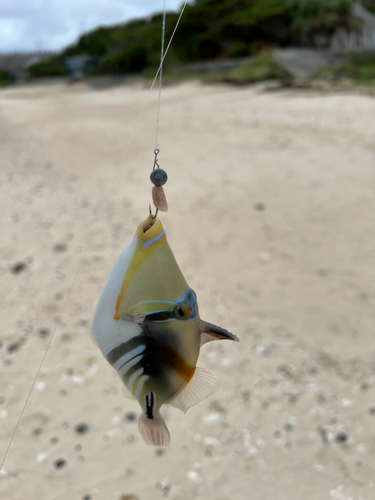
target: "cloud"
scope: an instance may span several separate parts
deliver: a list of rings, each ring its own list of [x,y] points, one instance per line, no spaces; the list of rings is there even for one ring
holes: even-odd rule
[[[155,0],[13,0],[9,2],[0,2],[0,52],[47,50],[58,50],[74,42],[80,34],[99,26],[117,24],[132,18],[145,16],[154,12],[163,11],[163,0],[153,1]],[[167,0],[167,10],[177,10],[181,5],[183,0]]]

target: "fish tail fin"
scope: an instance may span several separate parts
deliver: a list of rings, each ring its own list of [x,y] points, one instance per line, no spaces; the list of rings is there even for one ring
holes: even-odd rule
[[[152,419],[147,417],[146,413],[141,413],[139,418],[138,425],[139,431],[143,439],[148,445],[157,446],[168,446],[170,443],[170,436],[169,431],[163,418],[159,412],[154,415]]]

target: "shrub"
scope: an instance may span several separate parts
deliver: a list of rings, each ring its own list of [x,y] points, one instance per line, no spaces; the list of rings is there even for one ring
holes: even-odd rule
[[[148,54],[146,48],[141,45],[136,46],[131,46],[118,51],[112,52],[101,59],[98,68],[98,73],[122,74],[139,72],[146,68],[148,64]]]
[[[14,82],[14,78],[13,77],[9,72],[5,70],[0,68],[0,87],[12,84]]]
[[[67,74],[67,69],[63,61],[60,58],[56,57],[47,61],[43,61],[33,64],[28,67],[28,71],[31,77],[37,78],[38,77],[44,77],[63,76]]]

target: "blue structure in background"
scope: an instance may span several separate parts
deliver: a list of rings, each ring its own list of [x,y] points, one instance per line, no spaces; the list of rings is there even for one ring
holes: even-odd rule
[[[69,76],[75,78],[81,78],[87,71],[89,69],[94,66],[97,62],[96,58],[88,54],[83,54],[75,56],[67,57],[65,60],[65,64],[67,68]]]

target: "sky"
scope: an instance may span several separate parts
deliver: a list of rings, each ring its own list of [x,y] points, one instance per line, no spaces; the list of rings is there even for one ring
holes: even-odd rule
[[[12,52],[55,51],[62,49],[72,43],[84,32],[99,26],[118,24],[133,18],[146,16],[155,12],[163,11],[164,0],[0,0],[0,52]],[[166,10],[177,10],[182,4],[184,0],[166,0]]]

